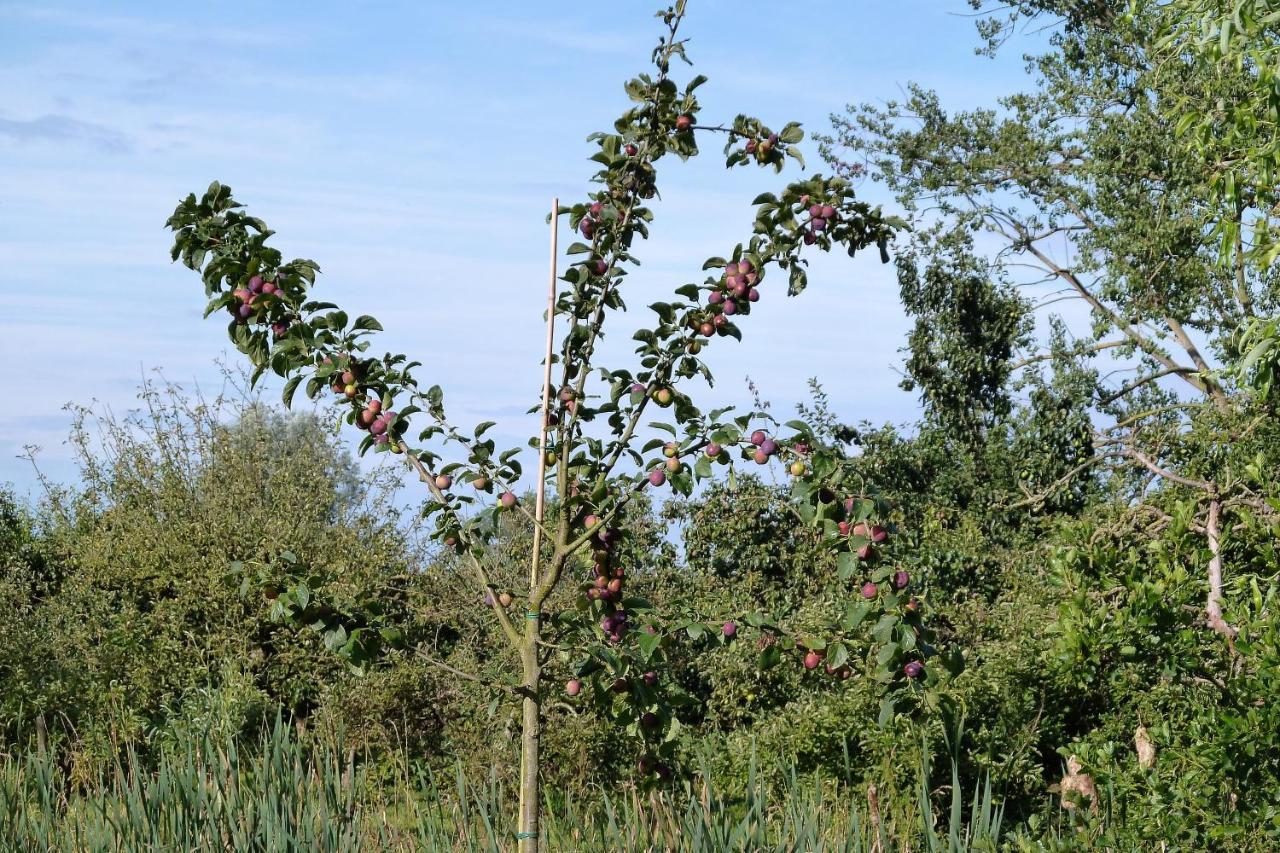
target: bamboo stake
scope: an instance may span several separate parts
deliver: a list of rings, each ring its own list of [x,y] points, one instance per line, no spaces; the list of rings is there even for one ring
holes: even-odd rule
[[[558,254],[558,198],[553,198],[551,214],[550,257],[550,268],[546,317],[546,340],[542,397],[538,468],[535,505],[535,527],[533,537],[533,549],[530,579],[530,595],[535,594],[537,590],[545,506],[545,486],[550,389],[554,340],[554,323]]]

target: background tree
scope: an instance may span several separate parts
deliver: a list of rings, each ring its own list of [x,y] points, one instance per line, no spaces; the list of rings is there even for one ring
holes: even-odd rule
[[[1280,246],[1275,227],[1276,208],[1255,198],[1258,187],[1267,191],[1274,187],[1280,155],[1275,132],[1280,119],[1276,65],[1280,55],[1280,18],[1270,4],[1259,0],[1172,0],[1152,10],[1156,36],[1150,52],[1158,63],[1192,68],[1205,83],[1204,90],[1165,100],[1161,106],[1206,176],[1207,188],[1222,210],[1213,230],[1220,239],[1220,261],[1241,276],[1247,268],[1271,277]],[[1273,403],[1280,379],[1280,322],[1275,318],[1273,304],[1243,317],[1235,347],[1240,360],[1228,366],[1265,403]]]
[[[914,217],[913,250],[905,254],[901,277],[908,307],[937,332],[915,341],[909,374],[935,410],[953,385],[983,401],[983,376],[999,382],[1001,370],[1019,379],[1039,425],[1029,438],[1043,467],[1025,467],[1021,475],[1025,504],[1041,507],[1089,477],[1106,476],[1108,484],[1139,503],[1155,484],[1187,494],[1211,557],[1205,571],[1207,624],[1230,640],[1235,631],[1223,615],[1222,536],[1224,514],[1272,511],[1258,498],[1261,484],[1240,468],[1215,468],[1192,475],[1184,463],[1206,428],[1239,441],[1251,423],[1237,385],[1218,368],[1236,359],[1240,322],[1275,305],[1272,276],[1250,264],[1218,265],[1214,223],[1267,216],[1276,201],[1269,185],[1253,184],[1236,199],[1220,198],[1161,107],[1178,99],[1201,99],[1223,83],[1194,63],[1156,62],[1151,55],[1158,10],[1119,17],[1104,4],[1012,3],[1008,17],[986,19],[981,29],[991,50],[1000,45],[1020,16],[1060,16],[1048,51],[1032,60],[1037,88],[1002,98],[996,108],[950,114],[935,94],[914,86],[905,101],[855,109],[835,118],[835,135],[823,140],[826,159],[847,171],[864,160]],[[1034,304],[1006,298],[979,308],[957,304],[953,294],[972,291],[974,274],[1036,291]],[[1019,308],[1042,313],[1063,301],[1086,311],[1056,315],[1030,347]],[[987,361],[982,370],[959,381],[942,351]],[[966,330],[976,327],[995,340],[975,342]],[[948,285],[920,288],[931,277],[946,276]]]

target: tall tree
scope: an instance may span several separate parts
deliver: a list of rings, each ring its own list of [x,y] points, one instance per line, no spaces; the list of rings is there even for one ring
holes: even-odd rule
[[[1036,0],[1005,5],[979,23],[988,51],[998,50],[1027,16],[1051,20],[1050,49],[1028,61],[1033,86],[982,110],[948,111],[937,94],[913,85],[902,101],[855,107],[834,118],[834,134],[824,140],[823,156],[849,174],[868,168],[913,216],[914,244],[900,270],[908,309],[928,322],[927,334],[917,330],[907,368],[932,407],[939,405],[939,372],[980,354],[984,366],[958,384],[979,409],[999,401],[991,390],[1006,372],[1029,389],[1029,410],[1055,438],[1069,463],[1045,475],[1025,471],[1023,505],[1041,506],[1085,477],[1100,477],[1140,505],[1155,484],[1187,500],[1211,557],[1206,570],[1205,614],[1208,625],[1229,638],[1235,634],[1222,613],[1222,545],[1224,516],[1239,511],[1271,512],[1259,494],[1265,485],[1240,467],[1197,469],[1190,459],[1203,457],[1204,428],[1229,443],[1250,427],[1241,415],[1248,402],[1222,367],[1237,360],[1240,323],[1275,307],[1277,294],[1271,274],[1254,263],[1219,264],[1219,223],[1265,220],[1280,199],[1268,183],[1256,180],[1227,196],[1215,191],[1214,178],[1179,137],[1166,105],[1203,99],[1224,85],[1222,76],[1190,58],[1154,59],[1161,21],[1159,7],[1120,16],[1109,4]],[[976,305],[959,297],[975,288],[974,276],[1028,290],[1037,297],[1025,309],[1049,321],[1038,341],[1018,337],[1004,316],[1016,303],[994,300]],[[923,290],[918,283],[933,278],[946,282]],[[992,334],[985,342],[974,337],[974,327]],[[1063,302],[1086,310],[1063,313]]]

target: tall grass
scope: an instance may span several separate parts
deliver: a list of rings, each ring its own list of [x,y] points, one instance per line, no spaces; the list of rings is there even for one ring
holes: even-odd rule
[[[513,849],[511,796],[497,777],[473,781],[460,770],[441,776],[403,762],[366,768],[340,745],[303,745],[287,726],[278,726],[247,749],[205,737],[178,744],[146,766],[131,752],[88,784],[70,788],[55,755],[40,751],[0,757],[0,851],[79,853],[192,850],[276,851],[505,851]],[[577,798],[548,794],[543,830],[548,849],[556,851],[822,851],[828,853],[899,850],[958,851],[996,849],[1002,816],[988,783],[975,791],[966,814],[954,769],[948,825],[937,829],[927,776],[922,772],[917,826],[889,831],[872,817],[853,789],[822,778],[787,774],[780,783],[768,784],[753,762],[740,792],[729,794],[698,781],[664,793],[630,790]]]

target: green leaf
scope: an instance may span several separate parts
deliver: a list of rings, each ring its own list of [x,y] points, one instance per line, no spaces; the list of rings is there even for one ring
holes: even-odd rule
[[[670,719],[667,731],[664,738],[664,742],[671,742],[678,738],[682,725],[677,717],[673,716]]]
[[[650,660],[654,651],[658,648],[662,641],[663,635],[659,633],[648,634],[650,633],[640,632],[638,642],[642,654],[645,661]]]
[[[374,317],[367,315],[361,315],[355,321],[353,325],[353,330],[384,331],[381,325]]]
[[[664,302],[656,302],[648,306],[657,313],[663,322],[668,324],[674,322],[675,316],[675,309],[671,304]]]
[[[870,602],[862,601],[857,602],[853,602],[848,605],[844,619],[841,624],[842,628],[847,631],[851,631],[861,623],[871,611]]]
[[[880,642],[887,643],[894,627],[898,621],[898,616],[891,614],[883,614],[872,631],[873,636]]]
[[[844,551],[837,556],[838,574],[841,581],[848,581],[853,575],[859,571],[859,562],[855,553],[848,551]]]
[[[301,373],[290,378],[285,385],[282,394],[282,399],[286,407],[291,407],[292,401],[297,388],[304,378]]]
[[[700,480],[712,477],[712,460],[704,454],[699,457],[694,466],[694,472],[696,477]]]

